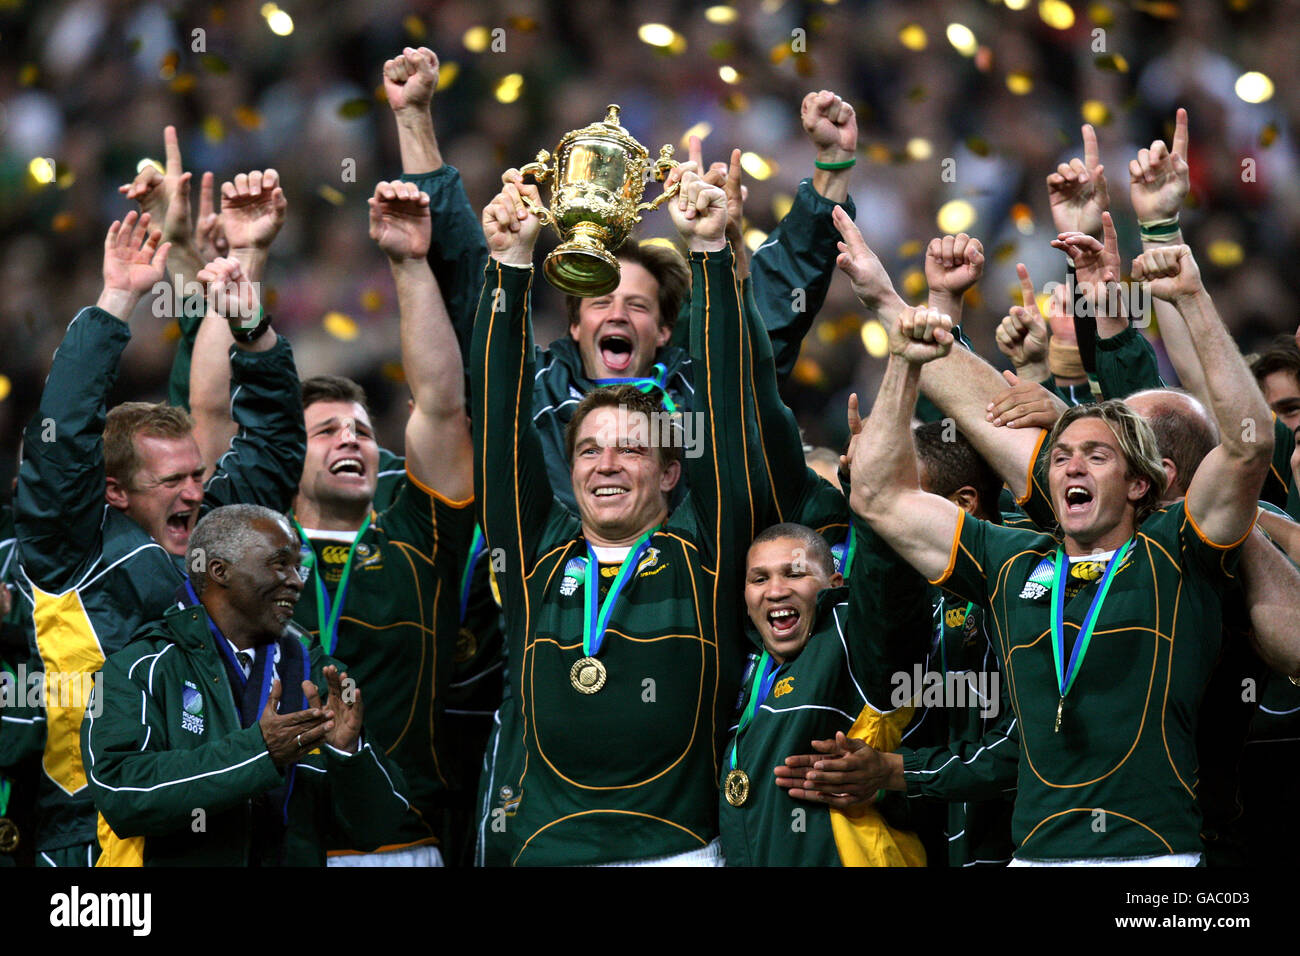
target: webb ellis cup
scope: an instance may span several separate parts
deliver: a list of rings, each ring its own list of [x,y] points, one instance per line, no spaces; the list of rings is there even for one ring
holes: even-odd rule
[[[546,258],[543,269],[548,280],[563,292],[583,297],[601,296],[613,291],[619,283],[620,269],[613,252],[625,241],[643,211],[655,209],[677,191],[675,184],[652,202],[640,203],[645,185],[651,174],[660,183],[677,163],[670,158],[674,147],[665,144],[651,167],[647,150],[619,122],[619,106],[610,104],[605,120],[566,134],[556,147],[553,165],[546,149],[539,152],[536,160],[520,169],[525,182],[540,184],[552,179],[551,208],[542,208],[526,198],[525,203],[545,223],[553,224],[563,242]]]

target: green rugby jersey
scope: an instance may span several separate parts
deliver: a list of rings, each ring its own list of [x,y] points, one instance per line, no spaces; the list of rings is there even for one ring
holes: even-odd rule
[[[506,615],[509,686],[484,777],[483,859],[523,865],[592,864],[670,855],[703,848],[717,836],[716,784],[720,750],[743,666],[743,642],[736,606],[754,507],[751,488],[760,478],[747,474],[741,359],[747,350],[732,255],[727,251],[692,254],[692,353],[704,373],[696,383],[702,454],[684,459],[691,492],[653,536],[610,619],[599,657],[609,671],[606,685],[593,695],[576,692],[569,671],[582,654],[587,545],[577,518],[551,492],[542,443],[532,421],[534,362],[529,305],[532,271],[489,261],[474,331],[472,383],[476,493],[489,546],[504,549],[504,569],[496,574]]]
[[[444,762],[444,708],[459,636],[459,586],[473,525],[472,501],[453,502],[424,487],[408,474],[387,508],[375,514],[355,552],[338,628],[337,645],[326,652],[345,662],[363,695],[368,738],[402,768],[414,812],[403,815],[401,831],[393,834],[388,846],[435,841],[446,791],[460,782]],[[321,580],[332,603],[337,597],[338,585],[348,559],[350,542],[306,530],[311,540],[314,568],[295,610],[294,620],[320,643],[320,624],[316,577]]]
[[[719,779],[718,804],[723,849],[728,865],[757,866],[831,865],[924,866],[925,854],[916,835],[890,828],[876,805],[840,811],[819,803],[796,800],[776,784],[773,769],[791,755],[808,752],[810,740],[834,738],[837,730],[886,752],[895,749],[913,712],[909,702],[897,700],[894,677],[923,656],[930,611],[926,582],[855,518],[853,531],[860,540],[846,586],[820,592],[812,634],[799,656],[778,665],[767,693],[742,729],[733,724]],[[736,769],[748,775],[748,796],[737,806],[728,799],[728,775]],[[759,676],[757,651],[750,656],[739,700],[742,711]],[[749,639],[761,649],[761,639],[749,623]]]
[[[1222,644],[1222,589],[1232,581],[1240,542],[1221,548],[1204,540],[1180,501],[1149,516],[1137,531],[1135,543],[1115,574],[1088,651],[1065,703],[1059,732],[1054,730],[1059,698],[1050,637],[1051,570],[1057,545],[1050,536],[1010,530],[960,515],[949,566],[936,582],[966,600],[986,601],[992,614],[994,639],[1017,718],[1021,748],[1013,829],[1018,857],[1047,860],[1106,857],[1136,857],[1200,851],[1195,738],[1198,705]],[[1068,581],[1064,617],[1067,656],[1095,591],[1100,561],[1075,562]]]

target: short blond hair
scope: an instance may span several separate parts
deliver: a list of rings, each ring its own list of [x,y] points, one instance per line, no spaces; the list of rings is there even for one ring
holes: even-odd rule
[[[193,436],[194,421],[184,409],[160,403],[128,402],[114,407],[107,413],[103,435],[105,474],[125,486],[130,486],[142,463],[135,441],[138,435],[173,439]]]
[[[1066,428],[1079,419],[1094,417],[1100,418],[1115,435],[1126,463],[1126,478],[1142,477],[1148,481],[1149,488],[1136,505],[1136,521],[1139,523],[1156,508],[1163,497],[1167,481],[1158,444],[1151,426],[1140,416],[1121,400],[1110,400],[1099,403],[1079,405],[1069,408],[1058,420],[1047,439],[1047,449],[1054,448]]]

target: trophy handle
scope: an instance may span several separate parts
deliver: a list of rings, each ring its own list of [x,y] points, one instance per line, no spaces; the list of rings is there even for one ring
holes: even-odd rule
[[[661,148],[659,157],[655,162],[653,175],[656,181],[662,182],[671,170],[681,165],[671,158],[675,148],[671,145],[665,145]],[[655,210],[666,201],[676,195],[679,187],[679,181],[674,183],[659,196],[651,202],[639,204],[636,208],[637,213]]]
[[[551,158],[548,150],[540,150],[535,161],[526,165],[519,169],[524,182],[531,185],[538,185],[544,183],[552,173],[552,169],[546,165]],[[550,224],[553,218],[548,209],[534,201],[529,197],[521,195],[521,199],[526,208],[537,216],[542,225]]]

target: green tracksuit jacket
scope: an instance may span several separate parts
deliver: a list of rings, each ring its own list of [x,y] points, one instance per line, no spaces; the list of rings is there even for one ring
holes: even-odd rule
[[[106,504],[102,433],[120,356],[131,336],[127,324],[94,306],[77,313],[55,355],[39,408],[25,432],[14,517],[21,565],[20,584],[34,613],[36,649],[45,672],[91,675],[145,623],[158,618],[174,601],[174,591],[184,580],[183,558],[169,554],[129,517]],[[298,379],[289,344],[282,336],[272,350],[254,353],[231,347],[232,416],[240,429],[206,485],[202,510],[233,503],[254,503],[287,512],[297,491],[306,446]],[[47,731],[40,796],[39,850],[54,850],[95,840],[95,822],[81,757],[78,733],[86,703],[67,697],[47,709]]]
[[[761,476],[747,474],[741,362],[748,349],[731,255],[726,251],[692,255],[692,353],[711,356],[710,376],[701,382],[702,456],[685,458],[693,489],[656,534],[613,612],[599,657],[608,667],[608,684],[596,694],[581,695],[570,685],[570,667],[581,657],[586,546],[578,519],[551,493],[541,439],[532,423],[529,384],[535,375],[528,306],[533,271],[490,263],[472,350],[476,497],[490,548],[503,550],[503,570],[496,573],[506,615],[510,687],[489,752],[483,782],[485,816],[480,825],[480,860],[490,863],[587,864],[663,856],[701,848],[717,836],[716,786],[720,752],[740,681],[745,646],[736,605],[756,500],[762,500]],[[494,290],[500,290],[505,312],[491,311]]]
[[[360,752],[349,756],[327,745],[317,748],[296,765],[283,840],[254,839],[251,801],[283,782],[285,774],[274,765],[258,723],[242,729],[230,683],[203,608],[173,607],[162,620],[146,626],[127,647],[110,656],[104,667],[100,702],[93,699],[80,733],[95,804],[117,838],[104,853],[116,862],[133,857],[147,866],[324,865],[327,845],[373,848],[390,835],[408,805],[401,770],[364,739]],[[322,670],[329,663],[346,670],[313,644],[310,649],[310,678],[320,689],[327,687]]]

